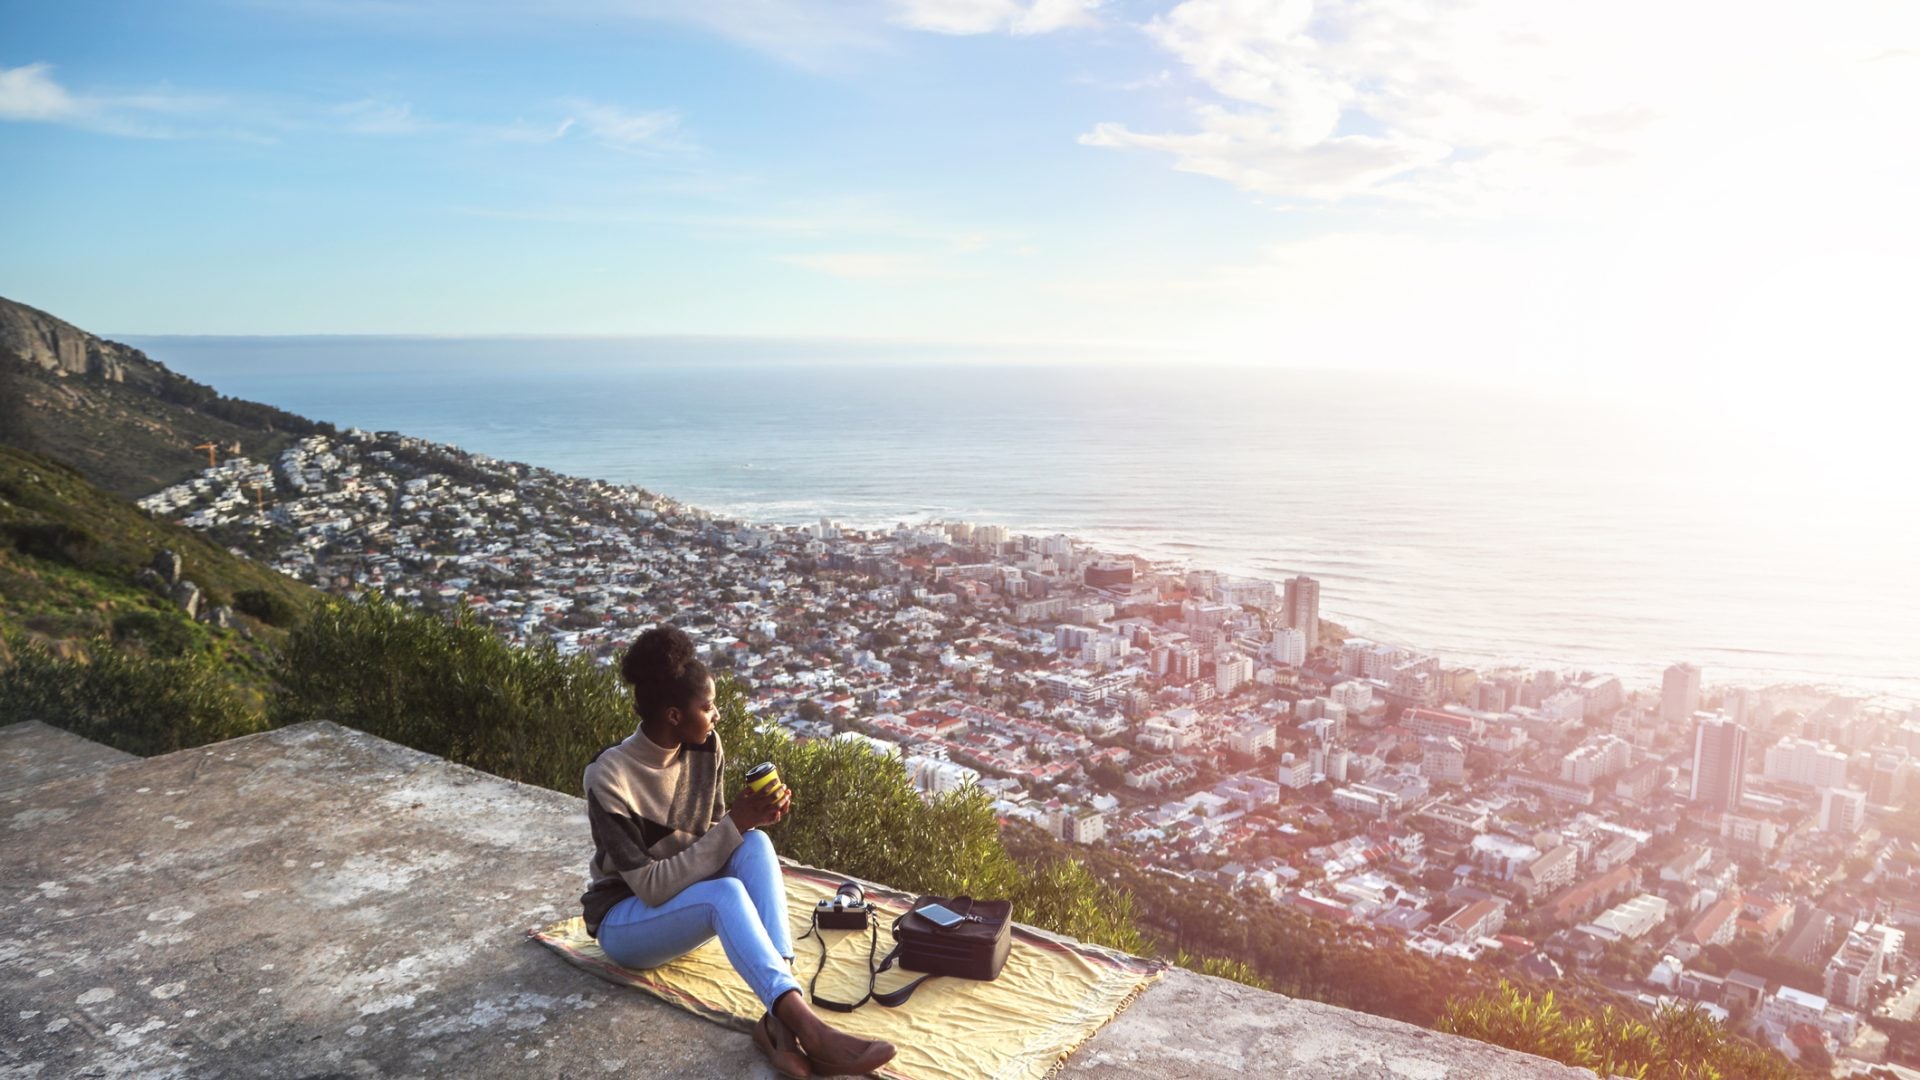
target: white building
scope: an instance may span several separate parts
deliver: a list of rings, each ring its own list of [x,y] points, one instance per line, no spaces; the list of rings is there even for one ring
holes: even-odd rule
[[[1610,940],[1634,940],[1646,935],[1666,920],[1669,909],[1669,902],[1661,897],[1647,893],[1642,893],[1609,909],[1596,918],[1585,929],[1602,931],[1597,935]]]
[[[1426,737],[1421,740],[1422,758],[1420,768],[1420,774],[1434,781],[1461,785],[1466,779],[1466,752],[1459,740],[1451,737]]]
[[[1274,630],[1268,649],[1269,658],[1276,664],[1295,667],[1303,666],[1306,659],[1306,637],[1302,630],[1290,627],[1281,627]]]
[[[1819,827],[1823,832],[1854,834],[1860,833],[1864,823],[1867,796],[1862,792],[1837,788],[1829,788],[1822,791]]]
[[[1253,664],[1251,659],[1236,652],[1229,651],[1220,653],[1216,659],[1216,672],[1215,689],[1222,696],[1230,694],[1240,686],[1252,680],[1253,674]]]
[[[1692,664],[1677,663],[1667,668],[1663,675],[1662,695],[1660,715],[1663,722],[1670,725],[1676,725],[1687,721],[1700,707],[1700,669]]]
[[[1562,779],[1585,785],[1594,785],[1604,778],[1626,770],[1631,763],[1631,747],[1627,741],[1615,735],[1607,734],[1591,738],[1562,757],[1560,774]]]
[[[1349,676],[1386,681],[1404,654],[1398,647],[1379,644],[1362,638],[1349,638],[1342,644],[1340,658],[1341,673]]]
[[[1336,808],[1350,813],[1384,819],[1397,807],[1399,800],[1396,795],[1369,786],[1356,784],[1336,789],[1333,793],[1332,799]]]
[[[1831,745],[1804,738],[1785,737],[1766,750],[1763,773],[1767,779],[1817,789],[1846,787],[1848,756]]]
[[[1865,1008],[1882,975],[1885,956],[1881,937],[1870,924],[1862,922],[1855,925],[1831,959],[1824,972],[1824,988],[1830,1001],[1855,1009]]]
[[[1274,749],[1277,743],[1274,725],[1255,721],[1241,724],[1230,733],[1229,745],[1234,752],[1255,757],[1262,749],[1269,750]]]
[[[1061,825],[1062,838],[1072,843],[1089,844],[1102,840],[1105,835],[1105,817],[1097,810],[1087,807],[1063,815]]]
[[[1296,757],[1292,752],[1283,755],[1281,761],[1276,769],[1275,779],[1281,786],[1296,790],[1304,788],[1313,783],[1314,773],[1309,758]]]
[[[1333,686],[1327,693],[1327,698],[1343,707],[1351,714],[1364,712],[1372,706],[1374,698],[1372,685],[1364,680],[1350,679]]]
[[[1796,1024],[1805,1023],[1820,1030],[1841,1044],[1850,1043],[1857,1032],[1859,1019],[1857,1014],[1831,1007],[1826,998],[1782,985],[1760,1006],[1759,1019],[1772,1031],[1786,1033]]]

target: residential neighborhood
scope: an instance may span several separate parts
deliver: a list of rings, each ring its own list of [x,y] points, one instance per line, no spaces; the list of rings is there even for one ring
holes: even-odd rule
[[[1604,671],[1477,670],[1419,650],[1354,636],[1321,615],[1317,580],[1255,581],[988,524],[922,521],[884,529],[738,522],[635,488],[573,478],[404,436],[358,431],[306,439],[265,464],[234,456],[140,505],[340,595],[375,589],[442,611],[465,609],[514,640],[613,663],[639,628],[669,620],[693,634],[711,668],[739,680],[757,716],[804,739],[851,739],[898,760],[928,798],[977,784],[1004,819],[1027,821],[1071,843],[1122,849],[1148,869],[1333,922],[1389,930],[1410,950],[1507,967],[1544,980],[1584,978],[1641,1005],[1692,1001],[1798,1060],[1889,1061],[1920,1051],[1907,932],[1920,924],[1920,819],[1907,810],[1920,780],[1920,711],[1804,687],[1712,687],[1694,665],[1674,663],[1657,686],[1633,686]]]

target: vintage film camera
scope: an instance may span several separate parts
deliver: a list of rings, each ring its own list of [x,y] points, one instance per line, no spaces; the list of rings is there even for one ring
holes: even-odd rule
[[[866,901],[862,887],[852,881],[841,885],[833,898],[819,901],[814,914],[816,926],[821,929],[850,930],[867,930],[873,914],[873,906]]]

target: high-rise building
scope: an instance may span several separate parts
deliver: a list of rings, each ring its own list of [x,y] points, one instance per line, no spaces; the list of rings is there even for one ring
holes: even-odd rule
[[[1736,723],[1748,725],[1751,719],[1751,709],[1752,695],[1746,688],[1732,688],[1725,693],[1721,707],[1721,711]]]
[[[1306,639],[1303,632],[1291,627],[1276,627],[1273,632],[1269,652],[1270,657],[1275,663],[1295,667],[1303,666],[1306,658]]]
[[[1861,831],[1865,818],[1866,796],[1863,792],[1833,788],[1827,788],[1821,792],[1821,806],[1818,823],[1821,831],[1832,833],[1856,834]]]
[[[1697,666],[1686,663],[1676,663],[1665,670],[1663,677],[1661,707],[1661,720],[1666,724],[1675,725],[1686,721],[1700,709],[1700,670]]]
[[[1904,801],[1909,769],[1908,759],[1901,753],[1880,753],[1875,756],[1867,793],[1869,801],[1875,805],[1893,807],[1898,806]]]
[[[1717,714],[1699,714],[1697,723],[1690,797],[1692,801],[1705,803],[1722,811],[1737,809],[1744,790],[1744,766],[1747,734],[1744,728]]]
[[[1224,650],[1217,655],[1215,663],[1216,679],[1216,690],[1222,696],[1226,696],[1251,680],[1253,673],[1253,664],[1249,658],[1233,650]]]
[[[1509,685],[1500,682],[1490,681],[1483,681],[1476,684],[1473,689],[1472,702],[1474,708],[1479,711],[1504,712],[1512,704]]]
[[[1283,605],[1283,620],[1286,625],[1300,630],[1306,638],[1306,647],[1310,656],[1318,642],[1320,599],[1320,583],[1304,574],[1285,581]]]

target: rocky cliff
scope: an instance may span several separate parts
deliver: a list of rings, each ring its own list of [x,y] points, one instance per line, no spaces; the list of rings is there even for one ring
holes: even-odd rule
[[[0,297],[0,350],[10,351],[29,364],[59,376],[91,376],[118,384],[133,381],[155,390],[171,373],[137,349],[92,335],[46,312]]]
[[[194,448],[213,442],[229,455],[235,445],[257,460],[267,460],[301,435],[333,429],[274,407],[222,396],[210,387],[179,374],[135,348],[98,337],[38,309],[0,297],[0,443],[32,450],[78,469],[92,481],[123,497],[135,498],[186,478],[207,465],[205,453]]]

